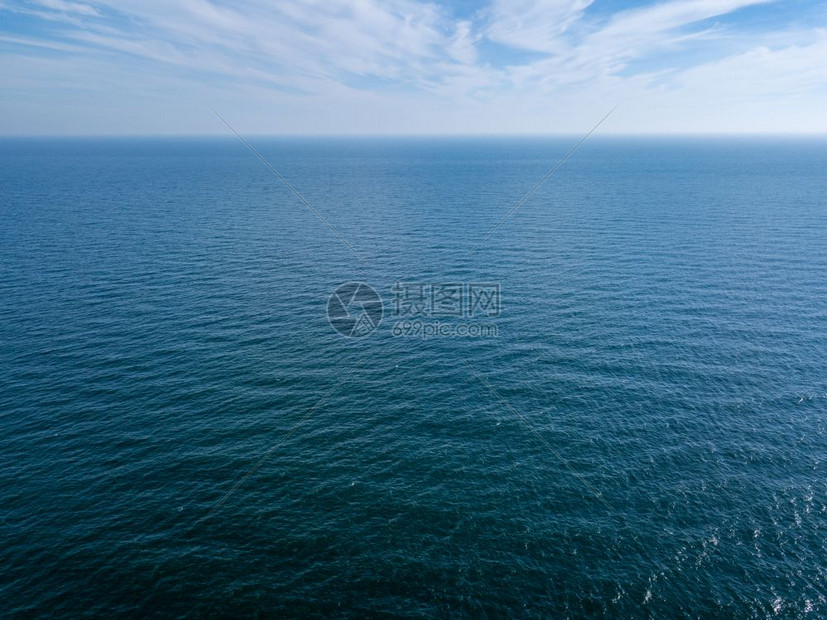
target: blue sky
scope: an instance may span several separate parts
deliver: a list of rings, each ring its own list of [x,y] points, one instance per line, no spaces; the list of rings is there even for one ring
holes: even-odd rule
[[[0,135],[223,134],[226,130],[207,108],[212,105],[245,134],[557,134],[584,133],[617,102],[622,105],[601,130],[606,133],[827,133],[827,3],[811,0],[669,0],[654,2],[631,0],[439,0],[277,0],[0,0]]]

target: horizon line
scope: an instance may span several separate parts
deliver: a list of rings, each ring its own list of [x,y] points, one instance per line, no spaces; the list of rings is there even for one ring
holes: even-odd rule
[[[454,133],[389,133],[355,133],[245,133],[245,137],[257,139],[317,139],[358,138],[372,139],[393,138],[567,138],[580,135],[573,132],[564,132]],[[819,132],[755,132],[609,132],[593,136],[593,139],[634,138],[820,138],[827,138],[827,131]],[[27,139],[221,139],[231,139],[235,137],[224,133],[110,133],[90,134],[76,133],[0,134],[0,140]]]

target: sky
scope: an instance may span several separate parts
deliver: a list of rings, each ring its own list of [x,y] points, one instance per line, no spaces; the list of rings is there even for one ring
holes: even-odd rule
[[[481,0],[0,0],[0,135],[224,135],[228,130],[209,109],[214,106],[241,134],[583,134],[616,105],[620,106],[599,130],[606,134],[827,134],[827,3],[822,0]]]

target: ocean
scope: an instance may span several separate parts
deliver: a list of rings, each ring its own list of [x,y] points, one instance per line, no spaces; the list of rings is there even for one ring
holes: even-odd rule
[[[827,140],[784,138],[591,138],[497,226],[579,138],[250,138],[250,143],[296,191],[292,193],[240,140],[226,139],[3,139],[0,143],[0,599],[0,615],[94,617],[658,617],[808,618],[827,615]]]

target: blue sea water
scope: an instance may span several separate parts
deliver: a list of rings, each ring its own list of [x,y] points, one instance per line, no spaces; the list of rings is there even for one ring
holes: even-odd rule
[[[824,617],[827,606],[827,141],[776,139],[596,139],[588,141],[464,262],[463,257],[577,140],[563,139],[256,139],[251,142],[361,257],[364,263],[238,140],[125,139],[3,140],[0,149],[0,611],[11,616],[194,617],[260,616],[345,617]],[[500,284],[497,335],[427,337],[394,334],[397,282]],[[351,280],[370,284],[384,299],[384,320],[360,339],[340,336],[325,316],[331,292]]]

